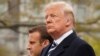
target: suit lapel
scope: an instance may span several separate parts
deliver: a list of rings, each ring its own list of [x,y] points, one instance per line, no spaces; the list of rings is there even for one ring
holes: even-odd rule
[[[51,54],[50,56],[56,56],[64,51],[64,48],[62,46],[58,46]]]
[[[51,54],[51,56],[57,56],[61,53],[65,51],[65,48],[68,48],[74,39],[77,37],[75,32],[73,32],[73,33],[64,39],[56,48]]]

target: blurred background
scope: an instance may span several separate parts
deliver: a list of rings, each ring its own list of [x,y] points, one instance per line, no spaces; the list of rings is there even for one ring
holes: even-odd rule
[[[60,0],[0,0],[0,56],[27,56],[26,50],[28,38],[28,32],[29,28],[35,26],[35,25],[44,24],[45,22],[43,10],[44,6],[50,2],[58,1],[62,1]],[[100,56],[100,0],[62,0],[69,3],[73,6],[75,12],[76,24],[76,30],[79,36],[86,41],[93,47],[96,54],[96,56]]]

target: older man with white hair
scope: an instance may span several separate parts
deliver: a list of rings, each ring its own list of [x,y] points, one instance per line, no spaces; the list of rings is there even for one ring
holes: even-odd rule
[[[74,31],[75,22],[73,9],[71,5],[67,3],[62,1],[62,2],[60,1],[58,2],[53,2],[47,5],[45,9],[45,16],[46,22],[47,32],[51,35],[54,40],[53,43],[46,47],[41,54],[41,56],[95,56],[95,54],[92,47],[84,41],[79,38],[76,34],[75,29]]]

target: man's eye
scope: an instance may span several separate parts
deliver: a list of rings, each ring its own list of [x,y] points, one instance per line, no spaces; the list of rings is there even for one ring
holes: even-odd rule
[[[52,14],[48,15],[46,15],[45,18],[46,19],[49,17],[58,17],[56,15]]]
[[[52,17],[56,17],[57,16],[53,14],[49,15]]]
[[[36,42],[30,42],[30,44],[34,44]]]

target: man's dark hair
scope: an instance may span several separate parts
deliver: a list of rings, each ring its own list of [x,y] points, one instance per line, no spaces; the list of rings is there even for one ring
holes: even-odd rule
[[[47,32],[46,27],[45,25],[37,25],[39,26],[35,26],[29,30],[29,33],[37,32],[36,31],[40,33],[42,41],[43,40],[48,39],[50,43],[54,40],[52,38]]]

